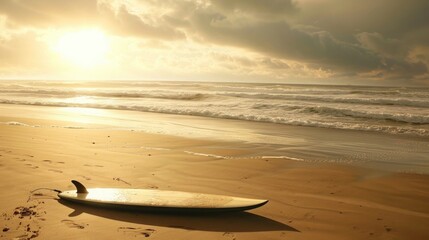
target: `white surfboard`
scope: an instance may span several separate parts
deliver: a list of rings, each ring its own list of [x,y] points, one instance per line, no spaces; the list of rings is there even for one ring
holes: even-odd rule
[[[72,183],[76,186],[77,190],[64,191],[58,194],[61,199],[91,205],[106,207],[118,208],[156,212],[173,212],[192,213],[240,211],[248,210],[262,206],[266,204],[268,200],[253,199],[220,195],[174,191],[147,189],[100,188],[91,188],[87,189],[79,182],[73,180]]]

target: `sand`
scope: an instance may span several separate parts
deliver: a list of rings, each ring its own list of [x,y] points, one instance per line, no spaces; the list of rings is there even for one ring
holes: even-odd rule
[[[0,116],[0,183],[1,239],[175,239],[387,239],[428,239],[429,213],[429,176],[425,175],[387,172],[343,165],[323,163],[309,163],[283,159],[257,157],[259,151],[267,151],[239,142],[197,139],[125,130],[116,130],[103,127],[94,129],[73,127],[67,122],[26,117],[22,118]],[[270,201],[266,206],[243,213],[212,215],[165,215],[118,211],[91,207],[59,201],[54,191],[42,189],[30,192],[39,188],[73,189],[70,179],[75,179],[84,183],[89,187],[147,188],[199,192],[265,199]],[[25,123],[32,126],[15,125],[10,121]]]

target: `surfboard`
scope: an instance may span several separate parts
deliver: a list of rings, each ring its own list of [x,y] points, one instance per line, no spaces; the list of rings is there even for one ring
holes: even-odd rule
[[[265,205],[269,200],[265,200],[237,197],[211,194],[151,189],[104,188],[87,188],[77,181],[73,180],[71,181],[76,186],[76,190],[72,190],[64,191],[58,194],[61,199],[89,205],[104,207],[137,210],[152,212],[171,212],[194,213],[225,212],[250,210]]]

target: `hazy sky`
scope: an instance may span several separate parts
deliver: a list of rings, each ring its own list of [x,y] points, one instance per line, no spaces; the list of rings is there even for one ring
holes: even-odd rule
[[[0,0],[0,79],[145,79],[229,81],[246,81],[300,83],[403,85],[429,84],[429,0],[359,0],[354,1],[330,0],[198,0],[191,1],[161,0]]]

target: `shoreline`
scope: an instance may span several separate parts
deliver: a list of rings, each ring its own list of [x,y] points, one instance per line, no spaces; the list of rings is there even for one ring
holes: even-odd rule
[[[32,127],[0,124],[0,173],[3,178],[0,186],[2,190],[0,227],[9,229],[0,233],[1,239],[20,237],[26,239],[34,235],[41,239],[60,239],[99,238],[110,239],[142,237],[147,236],[154,239],[271,239],[291,238],[296,239],[383,239],[387,238],[408,239],[423,239],[428,237],[426,227],[429,223],[429,196],[428,175],[400,173],[324,162],[306,162],[277,158],[255,158],[259,153],[269,153],[269,149],[243,142],[192,138],[106,128],[84,128]],[[70,179],[76,179],[92,187],[149,188],[220,194],[244,197],[270,199],[269,203],[262,207],[242,214],[193,216],[163,215],[125,212],[94,208],[57,201],[54,193],[46,190],[30,191],[42,187],[55,188],[63,190],[72,189]],[[47,120],[28,118],[29,123],[37,125],[68,125],[55,119]],[[0,117],[2,123],[13,118]],[[230,158],[219,158],[214,156],[230,156]]]
[[[303,126],[292,126],[279,124],[215,118],[133,111],[129,110],[115,110],[84,108],[0,104],[0,117],[8,120],[0,121],[0,123],[15,122],[20,119],[24,125],[39,126],[38,121],[53,121],[54,123],[40,124],[44,127],[54,127],[92,129],[119,130],[176,136],[201,140],[226,141],[262,150],[258,157],[273,156],[286,159],[315,163],[323,162],[344,165],[361,167],[385,171],[424,174],[429,174],[429,138],[362,131],[322,128]]]

